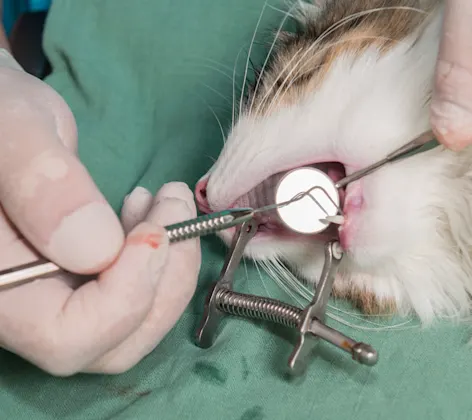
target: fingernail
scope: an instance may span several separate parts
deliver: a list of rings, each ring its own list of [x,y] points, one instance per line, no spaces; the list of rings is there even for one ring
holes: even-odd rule
[[[128,194],[124,197],[123,202],[124,202],[128,201],[130,197],[134,197],[144,195],[144,196],[148,196],[151,195],[150,191],[147,189],[141,186],[138,186],[134,188],[131,193]]]
[[[194,202],[194,195],[192,191],[186,183],[180,182],[169,182],[171,183],[164,184],[159,190],[156,195],[155,202],[157,202],[165,198],[178,198],[184,200],[188,202]]]
[[[121,212],[121,219],[125,232],[129,232],[140,222],[144,219],[152,206],[153,200],[151,193],[146,189],[142,187],[136,187],[124,202]]]
[[[196,213],[190,207],[188,202],[179,198],[164,198],[151,209],[147,215],[146,220],[156,225],[166,226],[184,221],[195,217]]]
[[[63,218],[57,229],[52,234],[47,248],[48,254],[61,266],[67,270],[74,272],[86,274],[100,272],[114,260],[122,248],[124,240],[124,233],[117,217],[111,208],[103,202],[93,202],[78,209],[71,214]]]
[[[143,196],[146,197],[151,196],[151,193],[146,188],[139,186],[137,187],[126,197],[131,198],[131,196],[134,200],[134,198]]]
[[[454,102],[437,100],[431,105],[431,123],[434,130],[438,136],[438,140],[451,149],[457,151],[472,143],[472,111]]]

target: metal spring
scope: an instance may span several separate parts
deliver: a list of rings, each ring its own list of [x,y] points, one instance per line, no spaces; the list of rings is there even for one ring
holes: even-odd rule
[[[177,242],[188,239],[212,233],[218,230],[219,226],[229,223],[234,219],[231,215],[225,215],[220,217],[210,218],[206,220],[202,220],[196,223],[185,224],[185,222],[172,229],[167,230],[167,233],[170,243]]]
[[[217,309],[230,315],[274,322],[288,327],[295,328],[300,324],[302,310],[293,306],[281,302],[273,299],[243,294],[226,289],[220,289],[215,296],[215,301]]]

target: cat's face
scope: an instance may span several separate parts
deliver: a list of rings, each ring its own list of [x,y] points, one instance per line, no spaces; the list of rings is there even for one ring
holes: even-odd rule
[[[439,12],[425,23],[415,15],[402,12],[388,14],[397,24],[387,29],[378,18],[351,25],[349,30],[340,29],[330,37],[322,38],[328,29],[343,17],[329,10],[322,12],[314,9],[301,34],[293,37],[286,35],[243,106],[242,111],[216,163],[197,186],[197,197],[203,210],[212,211],[239,206],[258,206],[271,191],[280,173],[301,166],[318,165],[336,180],[374,162],[429,128],[429,103],[440,28]],[[339,230],[340,241],[346,253],[335,287],[339,295],[355,297],[362,303],[376,301],[374,307],[380,310],[393,307],[403,312],[413,309],[426,322],[438,313],[461,311],[468,306],[469,276],[471,268],[457,252],[465,244],[457,239],[456,222],[461,218],[472,223],[469,203],[459,203],[456,195],[470,188],[470,180],[461,179],[466,167],[460,156],[439,148],[394,164],[347,186],[341,197],[346,220]],[[316,237],[297,236],[266,217],[259,220],[263,227],[246,249],[246,255],[262,260],[279,259],[285,261],[295,272],[311,281],[317,281],[323,261],[323,243],[333,230]],[[220,233],[227,244],[235,230]],[[350,5],[361,10],[366,2],[350,1]]]

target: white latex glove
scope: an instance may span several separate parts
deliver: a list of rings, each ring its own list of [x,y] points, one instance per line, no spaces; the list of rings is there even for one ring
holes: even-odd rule
[[[459,150],[472,143],[472,0],[446,0],[445,15],[442,37],[436,71],[436,80],[431,109],[431,123],[439,141],[453,150]]]
[[[179,318],[193,294],[200,265],[200,249],[198,240],[192,240],[168,246],[167,237],[162,226],[196,216],[192,191],[183,183],[166,184],[154,198],[142,188],[134,191],[124,205],[123,220],[129,233],[126,237],[120,222],[76,156],[77,130],[71,111],[59,95],[46,84],[24,72],[5,50],[0,51],[0,261],[0,270],[37,260],[37,251],[70,272],[85,274],[100,273],[97,278],[82,284],[72,276],[57,276],[40,280],[0,292],[0,346],[17,354],[53,374],[62,376],[82,372],[118,373],[129,369],[154,349]]]

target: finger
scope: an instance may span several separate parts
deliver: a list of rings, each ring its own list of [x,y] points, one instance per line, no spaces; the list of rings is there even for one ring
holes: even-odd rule
[[[125,198],[121,213],[121,220],[124,230],[126,233],[130,231],[139,223],[144,220],[152,205],[153,201],[152,194],[146,189],[142,187],[138,187],[133,190],[131,194]]]
[[[445,8],[444,25],[436,69],[434,90],[431,107],[431,124],[440,142],[453,149],[458,150],[472,143],[472,53],[472,2],[468,0],[447,0]]]
[[[123,245],[124,235],[119,220],[98,189],[84,167],[73,153],[65,148],[62,143],[68,132],[61,132],[61,128],[67,131],[68,123],[71,127],[73,119],[64,122],[57,129],[58,117],[48,112],[38,112],[44,108],[43,102],[49,103],[49,97],[29,95],[21,90],[27,89],[26,83],[16,87],[16,92],[2,92],[2,100],[5,105],[11,102],[11,107],[0,114],[0,127],[2,127],[2,137],[0,143],[0,200],[8,216],[33,246],[42,254],[67,270],[82,273],[90,273],[99,272],[110,264],[116,257]],[[14,98],[31,97],[30,102],[16,103]],[[21,114],[21,122],[17,117]],[[64,113],[63,119],[67,120]]]
[[[38,280],[29,284],[0,292],[0,345],[11,350],[49,372],[59,375],[69,375],[79,371],[101,356],[117,346],[141,325],[153,304],[156,286],[160,278],[160,273],[167,259],[168,242],[166,232],[161,228],[147,221],[137,226],[127,237],[126,245],[116,262],[99,276],[98,280],[91,281],[74,291],[58,278]]]
[[[6,99],[8,94],[14,94],[13,98],[17,101],[24,95],[33,107],[39,102],[43,104],[43,112],[45,102],[47,105],[47,112],[54,116],[58,137],[67,148],[77,154],[77,129],[74,118],[70,109],[61,96],[50,86],[38,79],[27,74],[8,51],[0,49],[0,74],[3,78],[2,89],[2,99]]]
[[[200,267],[200,249],[198,240],[190,240],[179,243],[172,244],[169,250],[168,259],[157,288],[154,304],[140,328],[131,335],[119,346],[95,362],[86,369],[87,372],[116,373],[121,373],[132,367],[152,351],[175,324],[185,309],[195,290],[197,277]],[[177,183],[172,183],[164,186],[156,196],[155,204],[148,214],[146,220],[152,224],[163,225],[177,223],[196,216],[196,209],[192,192],[185,184]],[[179,205],[182,201],[186,205]]]
[[[30,247],[25,244],[23,240],[19,237],[17,232],[13,225],[9,222],[4,213],[2,208],[0,206],[0,270],[4,270],[13,267],[32,262],[38,259],[38,254]]]

